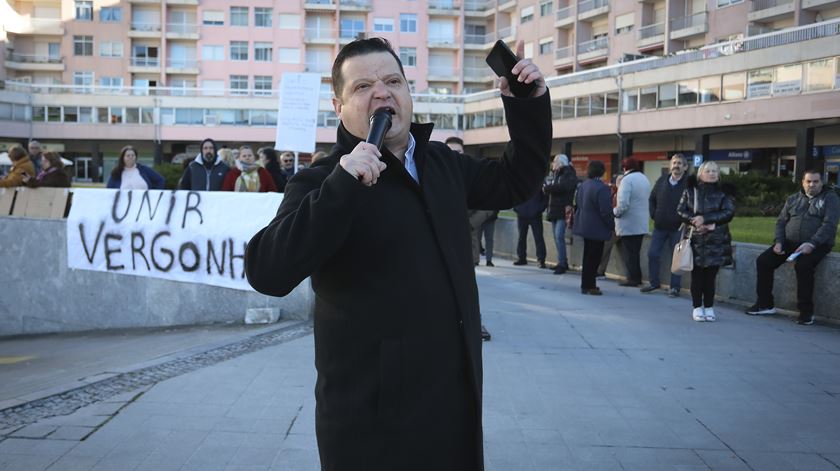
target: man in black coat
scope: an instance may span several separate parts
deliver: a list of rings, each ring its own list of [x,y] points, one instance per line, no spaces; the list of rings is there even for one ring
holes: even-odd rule
[[[230,169],[217,155],[218,150],[215,141],[209,138],[202,140],[200,154],[191,162],[187,166],[179,182],[178,189],[196,191],[220,191],[225,177]]]
[[[648,253],[649,265],[649,285],[639,289],[644,293],[650,293],[660,288],[660,261],[664,245],[669,262],[674,247],[679,241],[682,234],[680,229],[682,222],[677,212],[677,208],[686,186],[686,179],[687,161],[683,153],[677,153],[671,156],[669,173],[660,177],[655,184],[650,194],[649,201],[650,218],[655,222]],[[672,273],[670,281],[669,292],[669,297],[678,297],[681,289],[681,276]]]
[[[570,164],[568,157],[564,154],[558,154],[551,163],[552,174],[543,186],[543,191],[549,198],[548,204],[547,219],[552,223],[553,235],[557,252],[558,262],[554,269],[554,274],[564,274],[568,269],[568,263],[565,239],[567,212],[572,206],[578,181],[575,170]]]
[[[289,182],[276,218],[249,242],[245,262],[247,279],[258,292],[283,297],[310,274],[315,297],[316,431],[323,470],[483,470],[482,409],[482,370],[479,308],[466,209],[507,209],[538,191],[551,151],[551,102],[540,70],[528,59],[520,61],[511,71],[525,82],[538,84],[528,98],[514,98],[505,79],[499,81],[511,140],[498,162],[457,154],[442,143],[429,141],[433,125],[411,124],[412,101],[400,60],[384,39],[374,38],[353,41],[340,51],[333,65],[334,108],[341,122],[331,154],[297,173]],[[382,106],[393,110],[392,125],[381,150],[363,140],[369,131],[369,117]]]

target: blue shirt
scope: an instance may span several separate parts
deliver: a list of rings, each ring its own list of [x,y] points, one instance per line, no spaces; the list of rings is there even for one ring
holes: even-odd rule
[[[419,184],[419,176],[417,172],[416,163],[413,157],[413,154],[415,150],[416,142],[410,132],[409,135],[408,147],[405,153],[404,165],[406,169],[412,178]]]

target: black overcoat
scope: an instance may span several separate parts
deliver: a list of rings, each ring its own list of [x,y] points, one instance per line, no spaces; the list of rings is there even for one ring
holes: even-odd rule
[[[715,230],[702,234],[694,232],[691,239],[691,245],[693,252],[695,266],[706,267],[729,265],[733,263],[732,252],[732,238],[727,224],[733,219],[735,210],[734,199],[734,187],[717,183],[704,183],[697,180],[696,176],[692,175],[687,178],[687,186],[680,200],[677,211],[683,222],[689,224],[690,219],[697,215],[702,215],[706,224],[715,224]],[[694,200],[695,192],[697,192],[698,207],[695,209]]]
[[[400,161],[384,148],[382,160],[388,165],[374,186],[366,187],[337,165],[341,156],[350,153],[360,140],[339,126],[337,142],[330,155],[297,174],[287,184],[284,199],[274,220],[251,239],[246,251],[245,267],[248,280],[258,292],[283,297],[310,274],[315,298],[316,429],[322,466],[326,470],[464,470],[471,461],[483,469],[481,413],[482,381],[480,317],[467,214],[468,209],[506,209],[522,201],[539,189],[549,157],[552,137],[550,99],[547,93],[540,97],[525,99],[502,97],[511,139],[501,160],[477,159],[451,151],[442,143],[429,141],[432,125],[411,125],[420,185],[412,179]]]

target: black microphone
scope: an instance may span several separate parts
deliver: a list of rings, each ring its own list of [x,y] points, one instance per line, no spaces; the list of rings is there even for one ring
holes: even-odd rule
[[[392,121],[391,115],[395,112],[389,107],[383,107],[377,109],[370,118],[370,127],[366,142],[373,144],[379,149],[381,150],[385,135],[391,127]]]

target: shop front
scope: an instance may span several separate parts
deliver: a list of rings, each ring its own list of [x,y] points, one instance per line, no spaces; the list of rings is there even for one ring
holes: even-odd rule
[[[606,169],[605,174],[602,180],[606,183],[610,182],[614,171],[618,171],[618,169],[612,169],[612,154],[573,154],[571,158],[571,163],[575,170],[578,178],[583,179],[587,178],[587,168],[590,161],[598,160],[603,162]]]

